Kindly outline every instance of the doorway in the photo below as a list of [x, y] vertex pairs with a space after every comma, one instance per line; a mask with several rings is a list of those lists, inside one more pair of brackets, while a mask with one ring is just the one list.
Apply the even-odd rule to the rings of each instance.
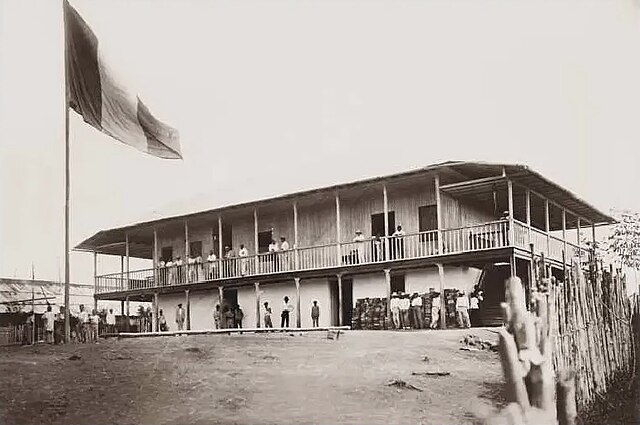
[[[351, 326], [353, 314], [353, 279], [348, 277], [342, 277], [342, 324], [345, 326]], [[331, 303], [331, 314], [333, 326], [339, 325], [339, 315], [340, 313], [338, 291], [338, 285], [337, 278], [329, 278], [329, 284]]]
[[268, 248], [273, 238], [273, 231], [271, 230], [265, 230], [267, 231], [262, 231], [258, 233], [258, 253], [264, 253], [268, 252]]
[[[371, 236], [385, 236], [385, 232], [384, 213], [380, 213], [376, 214], [371, 214]], [[389, 236], [395, 231], [395, 211], [388, 211], [388, 220]]]
[[[237, 289], [224, 289], [224, 293], [223, 294], [224, 300], [223, 304], [229, 307], [233, 307], [238, 304], [238, 294]], [[246, 308], [246, 306], [243, 307]]]

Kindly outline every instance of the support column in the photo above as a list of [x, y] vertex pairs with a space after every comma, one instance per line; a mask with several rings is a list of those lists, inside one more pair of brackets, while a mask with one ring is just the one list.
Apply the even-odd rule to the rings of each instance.
[[527, 189], [525, 194], [526, 210], [526, 222], [528, 230], [528, 239], [527, 244], [531, 243], [531, 212], [530, 195], [530, 191], [531, 190]]
[[507, 180], [508, 200], [509, 225], [508, 230], [508, 242], [507, 246], [515, 246], [514, 220], [514, 214], [513, 191], [513, 185], [511, 180]]
[[[120, 281], [119, 288], [121, 291], [124, 290], [124, 256], [120, 256], [121, 261], [120, 276]], [[124, 315], [124, 314], [125, 313], [121, 314]]]
[[190, 330], [191, 328], [190, 306], [190, 290], [186, 288], [185, 293], [186, 314], [186, 330]]
[[386, 293], [387, 305], [386, 312], [387, 322], [390, 330], [391, 329], [392, 319], [392, 314], [390, 306], [391, 294], [391, 269], [384, 269], [385, 279]]
[[255, 255], [254, 260], [255, 273], [258, 274], [259, 272], [259, 260], [258, 256], [259, 248], [259, 240], [258, 236], [259, 230], [258, 231], [259, 226], [258, 219], [257, 208], [254, 208], [254, 251]]
[[153, 330], [154, 332], [158, 332], [160, 331], [159, 326], [159, 293], [155, 291], [154, 295], [153, 306]]
[[294, 279], [296, 287], [296, 324], [297, 328], [301, 328], [301, 311], [300, 290], [300, 279], [299, 277], [295, 277]]
[[510, 275], [511, 277], [515, 277], [517, 275], [516, 264], [516, 259], [514, 254], [512, 253], [509, 258], [510, 271]]
[[129, 237], [128, 233], [126, 233], [125, 238], [125, 244], [126, 266], [126, 285], [125, 290], [129, 290], [130, 288], [130, 252], [129, 241]]
[[342, 274], [338, 273], [340, 274], [337, 274], [338, 296], [338, 325], [341, 326], [343, 325], [343, 310], [342, 283]]
[[98, 288], [97, 267], [97, 253], [95, 250], [93, 253], [93, 261], [94, 281], [94, 310], [98, 311], [97, 310], [97, 299], [96, 297], [98, 293]]
[[219, 214], [218, 219], [218, 243], [219, 253], [218, 258], [221, 259], [224, 257], [223, 247], [222, 236], [222, 218]]
[[188, 259], [190, 255], [189, 234], [189, 232], [188, 223], [186, 219], [184, 223], [185, 239], [185, 248], [184, 265], [188, 264]]
[[[219, 303], [221, 310], [221, 314], [224, 302], [224, 290], [222, 286], [219, 286], [218, 289], [218, 293]], [[223, 323], [222, 321], [222, 317], [221, 319], [221, 323]]]
[[548, 199], [545, 199], [545, 229], [547, 240], [547, 251], [546, 253], [547, 257], [550, 257], [550, 226], [549, 207], [549, 203]]
[[[388, 195], [386, 185], [383, 185], [383, 199], [384, 217], [384, 221], [385, 235], [384, 242], [385, 260], [390, 260], [390, 251], [389, 247], [390, 243], [389, 235], [390, 237], [389, 224]], [[375, 235], [370, 235], [373, 236]]]
[[440, 323], [441, 329], [446, 329], [446, 310], [445, 287], [445, 282], [444, 269], [442, 263], [437, 263], [440, 281], [440, 298], [441, 302], [440, 309]]
[[567, 250], [566, 229], [566, 211], [563, 207], [562, 212], [562, 228], [563, 250], [563, 269], [566, 264], [567, 256]]
[[441, 205], [440, 184], [439, 175], [436, 175], [434, 179], [435, 193], [436, 202], [437, 222], [437, 253], [441, 255], [444, 253], [444, 244], [442, 232], [443, 227], [441, 209]]
[[299, 271], [299, 254], [298, 223], [298, 214], [297, 203], [295, 200], [293, 203], [293, 211], [294, 233], [293, 247], [294, 249], [294, 259], [295, 269]]
[[159, 263], [158, 254], [158, 240], [157, 231], [154, 227], [153, 234], [153, 274], [154, 282], [155, 286], [159, 286], [159, 271], [158, 267]]
[[581, 229], [581, 221], [580, 217], [577, 217], [577, 224], [576, 228], [577, 236], [578, 256], [579, 263], [581, 268], [582, 260], [582, 253], [580, 237], [581, 235], [580, 231]]
[[125, 316], [125, 301], [123, 300], [121, 300], [121, 316]]
[[255, 286], [256, 306], [256, 312], [255, 310], [256, 318], [256, 327], [259, 328], [261, 327], [260, 312], [260, 286], [259, 282], [255, 282], [254, 284]]
[[340, 217], [340, 202], [339, 195], [337, 192], [335, 196], [336, 208], [336, 234], [337, 254], [336, 252], [337, 258], [337, 266], [341, 265], [341, 240]]
[[127, 294], [125, 304], [126, 302], [126, 319], [125, 328], [128, 333], [130, 330], [130, 299], [128, 295]]

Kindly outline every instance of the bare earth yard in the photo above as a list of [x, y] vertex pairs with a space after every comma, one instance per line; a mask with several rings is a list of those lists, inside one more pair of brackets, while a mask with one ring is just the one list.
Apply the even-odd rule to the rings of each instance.
[[[384, 331], [349, 331], [336, 340], [326, 339], [326, 332], [303, 334], [280, 333], [276, 334], [209, 335], [108, 340], [92, 345], [13, 347], [0, 349], [0, 424], [6, 424], [251, 424], [466, 424], [472, 422], [472, 411], [476, 403], [503, 403], [502, 376], [497, 353], [486, 351], [460, 351], [460, 338], [469, 333], [496, 343], [497, 335], [489, 330], [468, 330], [398, 332]], [[423, 391], [387, 386], [394, 379], [402, 380]], [[412, 372], [449, 371], [450, 376], [413, 376]]]

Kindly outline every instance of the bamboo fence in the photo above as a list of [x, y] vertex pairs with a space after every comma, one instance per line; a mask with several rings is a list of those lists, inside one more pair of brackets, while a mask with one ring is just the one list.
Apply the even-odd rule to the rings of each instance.
[[632, 301], [627, 295], [625, 278], [611, 269], [607, 270], [596, 262], [590, 260], [588, 272], [583, 269], [580, 262], [576, 261], [565, 270], [564, 282], [551, 276], [543, 261], [535, 261], [532, 272], [534, 284], [531, 288], [547, 299], [553, 368], [557, 373], [570, 370], [575, 372], [575, 392], [578, 409], [584, 408], [606, 393], [615, 378], [624, 374], [631, 377], [635, 370], [635, 344], [632, 325], [633, 311]]

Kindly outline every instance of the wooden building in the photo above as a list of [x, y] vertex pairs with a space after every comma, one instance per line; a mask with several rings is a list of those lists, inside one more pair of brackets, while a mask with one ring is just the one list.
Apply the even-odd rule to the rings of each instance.
[[[468, 291], [480, 281], [486, 293], [485, 313], [494, 315], [504, 295], [503, 278], [513, 272], [528, 282], [532, 245], [535, 255], [544, 255], [557, 275], [575, 257], [587, 258], [588, 252], [580, 243], [595, 237], [595, 226], [611, 224], [613, 219], [526, 166], [472, 162], [445, 162], [406, 172], [184, 215], [165, 218], [102, 231], [79, 244], [75, 249], [122, 257], [121, 270], [95, 277], [95, 297], [99, 299], [154, 302], [154, 310], [163, 309], [170, 329], [175, 329], [174, 314], [178, 302], [186, 306], [188, 329], [212, 329], [214, 306], [221, 302], [241, 305], [245, 314], [245, 327], [260, 327], [263, 315], [262, 304], [266, 299], [273, 308], [273, 324], [278, 325], [283, 296], [288, 295], [295, 307], [291, 326], [311, 326], [310, 307], [314, 299], [321, 307], [320, 326], [350, 324], [352, 311], [358, 298], [389, 297], [392, 292], [400, 290], [408, 293], [455, 288]], [[130, 257], [149, 259], [154, 265], [144, 270], [129, 270]], [[290, 244], [290, 250], [270, 253], [269, 243], [282, 237]], [[180, 257], [185, 265], [168, 267], [160, 265]], [[202, 263], [188, 267], [186, 258], [202, 257]], [[365, 240], [353, 242], [356, 230], [361, 230]], [[241, 244], [250, 254], [242, 258], [237, 257]], [[402, 226], [404, 236], [392, 237], [397, 226]], [[212, 250], [218, 259], [212, 262], [205, 261]], [[226, 246], [236, 255], [225, 259]]]

